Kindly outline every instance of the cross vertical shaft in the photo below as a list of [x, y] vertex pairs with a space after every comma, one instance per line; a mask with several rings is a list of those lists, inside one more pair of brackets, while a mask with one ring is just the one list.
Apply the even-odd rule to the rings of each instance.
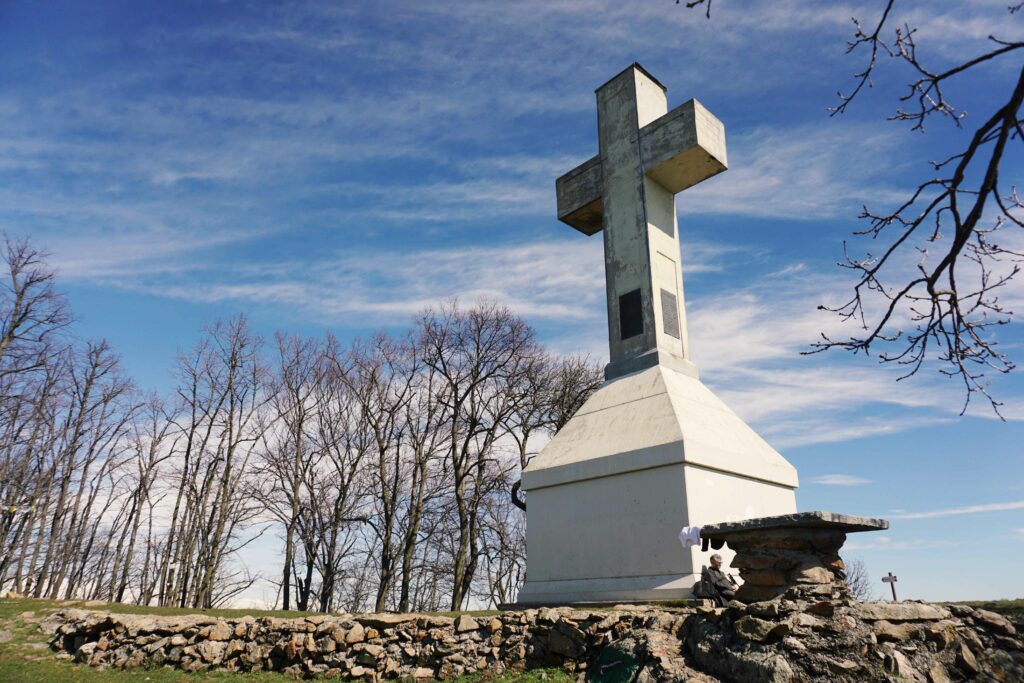
[[685, 316], [680, 275], [677, 263], [680, 251], [673, 195], [645, 176], [639, 132], [642, 127], [667, 113], [667, 99], [663, 86], [637, 68], [629, 68], [597, 90], [599, 153], [603, 172], [604, 237], [609, 339], [611, 365], [657, 350], [688, 363]]

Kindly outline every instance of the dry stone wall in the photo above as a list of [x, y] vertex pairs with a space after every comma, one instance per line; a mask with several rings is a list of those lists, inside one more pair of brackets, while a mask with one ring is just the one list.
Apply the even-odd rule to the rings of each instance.
[[562, 608], [508, 612], [492, 617], [375, 614], [371, 615], [312, 616], [290, 619], [263, 617], [224, 619], [201, 615], [162, 617], [117, 614], [70, 609], [57, 614], [43, 628], [57, 628], [51, 646], [76, 660], [94, 666], [126, 669], [165, 665], [189, 671], [220, 669], [235, 671], [270, 670], [327, 677], [370, 678], [452, 679], [467, 673], [486, 670], [494, 673], [543, 666], [561, 666], [571, 672], [585, 672], [592, 654], [624, 634], [650, 630], [662, 634], [677, 633], [693, 610], [574, 611]]
[[790, 529], [753, 531], [729, 536], [728, 545], [737, 554], [731, 565], [739, 570], [743, 582], [736, 596], [740, 601], [747, 602], [770, 600], [799, 587], [802, 597], [840, 599], [849, 596], [849, 589], [845, 581], [845, 566], [838, 553], [846, 538], [846, 533], [829, 529], [805, 530], [797, 534]]
[[93, 666], [123, 669], [164, 666], [190, 671], [217, 669], [234, 671], [273, 670], [313, 677], [355, 679], [449, 680], [474, 671], [500, 672], [559, 665], [582, 681], [734, 681], [743, 683], [813, 681], [1024, 681], [1024, 647], [1019, 630], [1024, 626], [996, 614], [963, 606], [916, 603], [855, 603], [847, 598], [807, 600], [800, 591], [792, 591], [774, 600], [716, 608], [707, 604], [675, 609], [622, 606], [606, 610], [545, 609], [508, 612], [492, 617], [409, 615], [328, 615], [286, 619], [263, 617], [224, 619], [203, 615], [160, 617], [65, 610], [44, 623], [61, 655]]

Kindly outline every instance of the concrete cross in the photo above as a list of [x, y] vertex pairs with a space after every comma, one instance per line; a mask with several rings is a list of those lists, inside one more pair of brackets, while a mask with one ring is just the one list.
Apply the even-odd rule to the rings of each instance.
[[693, 98], [668, 113], [665, 87], [636, 63], [597, 89], [599, 154], [556, 180], [558, 218], [588, 236], [604, 230], [604, 243], [610, 362], [604, 371], [607, 379], [664, 363], [697, 378], [697, 369], [690, 360], [679, 258], [680, 253], [674, 195], [727, 169], [724, 125]]
[[889, 572], [887, 577], [882, 577], [882, 582], [890, 584], [891, 589], [894, 603], [898, 601], [896, 592], [895, 585], [898, 580], [898, 578], [890, 572]]

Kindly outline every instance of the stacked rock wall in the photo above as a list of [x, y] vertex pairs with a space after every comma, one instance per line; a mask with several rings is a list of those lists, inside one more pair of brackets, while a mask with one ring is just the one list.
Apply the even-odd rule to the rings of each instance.
[[850, 595], [845, 579], [845, 566], [838, 553], [847, 538], [845, 533], [829, 529], [805, 530], [798, 534], [789, 529], [751, 531], [729, 536], [728, 544], [737, 554], [731, 565], [738, 570], [744, 582], [737, 594], [738, 599], [745, 602], [770, 600], [798, 588], [805, 598], [841, 599]]
[[470, 672], [487, 670], [494, 673], [536, 667], [559, 666], [570, 672], [584, 672], [594, 653], [625, 634], [652, 633], [663, 635], [677, 633], [693, 610], [636, 610], [621, 611], [530, 610], [491, 617], [372, 614], [368, 615], [312, 616], [291, 619], [246, 617], [228, 620], [209, 616], [154, 617], [68, 610], [57, 614], [43, 628], [57, 628], [52, 647], [88, 665], [125, 669], [167, 665], [187, 671], [218, 669], [237, 671], [270, 670], [325, 677], [451, 679]]
[[900, 680], [936, 683], [966, 680], [1003, 681], [1024, 681], [1024, 645], [1016, 626], [1001, 615], [960, 605], [941, 606], [915, 602], [904, 603], [835, 601], [807, 602], [783, 599], [735, 606], [721, 611], [703, 611], [689, 621], [684, 638], [691, 665], [725, 681], [883, 681]]
[[218, 669], [235, 671], [270, 670], [325, 678], [449, 680], [473, 671], [499, 672], [559, 665], [582, 681], [734, 681], [743, 683], [809, 681], [1024, 681], [1024, 645], [1016, 624], [998, 614], [957, 605], [944, 606], [919, 603], [855, 603], [848, 599], [804, 600], [795, 591], [775, 600], [748, 604], [734, 602], [725, 608], [702, 607], [669, 609], [622, 606], [607, 610], [545, 609], [503, 613], [494, 617], [407, 615], [358, 615], [224, 619], [208, 616], [153, 617], [66, 610], [44, 623], [42, 628], [56, 633], [51, 645], [65, 656], [93, 666], [123, 668], [166, 666], [187, 670]]

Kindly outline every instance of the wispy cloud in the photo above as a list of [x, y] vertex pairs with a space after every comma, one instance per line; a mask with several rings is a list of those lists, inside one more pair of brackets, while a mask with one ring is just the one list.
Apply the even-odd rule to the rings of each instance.
[[1002, 503], [992, 503], [921, 512], [892, 515], [896, 519], [928, 519], [944, 517], [976, 514], [1016, 510], [1024, 510], [1024, 500]]
[[810, 483], [822, 485], [850, 487], [853, 486], [859, 486], [871, 483], [871, 480], [859, 476], [843, 474], [829, 474], [819, 476], [811, 479]]
[[[230, 16], [200, 15], [178, 26], [152, 24], [124, 39], [129, 59], [103, 70], [0, 91], [0, 229], [31, 234], [53, 253], [65, 281], [98, 283], [185, 301], [278, 307], [284, 325], [294, 318], [337, 326], [405, 324], [412, 314], [451, 297], [497, 299], [534, 322], [554, 349], [607, 353], [601, 239], [553, 232], [553, 179], [597, 151], [592, 88], [638, 57], [670, 86], [670, 105], [696, 95], [727, 122], [731, 171], [679, 195], [680, 215], [823, 221], [849, 214], [867, 197], [883, 202], [893, 196], [893, 163], [877, 161], [899, 132], [849, 117], [828, 120], [805, 86], [849, 71], [841, 48], [856, 7], [796, 0], [716, 7], [714, 20], [676, 6], [627, 6], [606, 0], [534, 1], [512, 4], [439, 2], [390, 12], [391, 40], [364, 29], [378, 18], [376, 6], [305, 3]], [[954, 420], [958, 389], [927, 376], [896, 385], [894, 374], [840, 354], [807, 358], [799, 354], [822, 331], [843, 333], [835, 319], [815, 309], [848, 293], [849, 283], [808, 262], [716, 238], [684, 241], [684, 277], [728, 271], [737, 275], [689, 302], [690, 343], [706, 382], [776, 445], [791, 447], [892, 433]], [[809, 107], [805, 112], [751, 111], [751, 103], [793, 96]], [[938, 20], [967, 14], [952, 3], [930, 11]], [[950, 24], [933, 23], [931, 31], [956, 35]], [[773, 266], [775, 271], [752, 280], [748, 272]], [[1024, 417], [1024, 408], [1008, 406], [1005, 414]], [[87, 59], [96, 46], [79, 45]]]
[[[440, 249], [375, 250], [364, 247], [329, 253], [307, 261], [279, 260], [250, 263], [204, 259], [186, 249], [205, 243], [164, 236], [147, 249], [145, 240], [96, 244], [72, 242], [57, 252], [69, 255], [57, 261], [72, 275], [132, 290], [199, 303], [235, 302], [239, 307], [277, 305], [290, 318], [318, 320], [321, 324], [376, 326], [402, 325], [425, 308], [456, 296], [466, 303], [485, 298], [505, 303], [539, 327], [550, 346], [559, 352], [582, 350], [600, 358], [606, 355], [603, 249], [601, 239], [579, 237], [496, 246], [465, 246]], [[705, 381], [734, 409], [777, 447], [795, 447], [896, 433], [951, 422], [960, 404], [957, 388], [928, 376], [897, 384], [895, 373], [839, 355], [800, 356], [820, 331], [838, 332], [838, 321], [817, 311], [815, 305], [845, 284], [799, 263], [777, 269], [756, 284], [695, 297], [689, 318], [691, 345]], [[771, 257], [739, 247], [691, 240], [686, 242], [685, 269], [688, 279], [725, 270], [732, 265]], [[895, 406], [906, 410], [897, 414], [882, 406]]]
[[214, 283], [182, 283], [166, 292], [171, 296], [196, 301], [272, 301], [341, 323], [353, 313], [368, 322], [387, 323], [403, 322], [427, 307], [457, 296], [468, 301], [491, 299], [504, 303], [528, 318], [580, 319], [594, 317], [604, 296], [601, 245], [599, 241], [570, 242], [565, 240], [495, 248], [479, 247], [393, 252], [369, 252], [358, 250], [322, 258], [312, 263], [277, 264], [265, 269], [258, 266], [224, 274]]
[[[976, 0], [970, 3], [957, 3], [937, 9], [931, 6], [900, 6], [892, 18], [890, 33], [897, 27], [905, 24], [916, 30], [915, 37], [918, 43], [929, 47], [929, 53], [936, 52], [944, 59], [963, 61], [993, 48], [990, 36], [1008, 40], [1014, 27], [1008, 7], [1009, 3], [1002, 0]], [[1013, 69], [1012, 60], [1002, 68]]]
[[[895, 369], [869, 364], [841, 353], [800, 356], [822, 332], [838, 338], [849, 333], [838, 318], [818, 310], [819, 303], [840, 297], [848, 285], [840, 276], [823, 274], [805, 266], [784, 268], [750, 286], [730, 289], [695, 300], [690, 306], [689, 325], [693, 354], [705, 380], [741, 416], [760, 426], [762, 434], [775, 446], [792, 447], [875, 436], [939, 424], [954, 419], [961, 402], [956, 387], [925, 371], [911, 381], [897, 382]], [[880, 406], [897, 406], [911, 412], [884, 410]]]
[[901, 540], [882, 535], [884, 536], [871, 536], [870, 540], [860, 541], [849, 541], [843, 546], [844, 555], [848, 552], [867, 551], [910, 551], [928, 548], [955, 547], [960, 543], [949, 539], [937, 540], [931, 540], [919, 538]]
[[679, 198], [680, 209], [698, 214], [724, 214], [807, 220], [817, 220], [837, 216], [855, 216], [857, 210], [870, 198], [872, 202], [886, 203], [901, 196], [889, 184], [893, 166], [878, 164], [877, 150], [895, 147], [899, 131], [874, 125], [841, 125], [835, 120], [826, 119], [813, 124], [783, 128], [767, 126], [734, 134], [728, 133], [730, 171], [685, 192]]
[[200, 260], [196, 253], [215, 248], [257, 239], [265, 235], [259, 230], [218, 230], [211, 233], [182, 229], [155, 228], [146, 230], [88, 232], [62, 237], [51, 245], [54, 250], [52, 263], [61, 277], [71, 281], [105, 282], [116, 285], [126, 283], [144, 277], [175, 275], [179, 277], [190, 277]]

